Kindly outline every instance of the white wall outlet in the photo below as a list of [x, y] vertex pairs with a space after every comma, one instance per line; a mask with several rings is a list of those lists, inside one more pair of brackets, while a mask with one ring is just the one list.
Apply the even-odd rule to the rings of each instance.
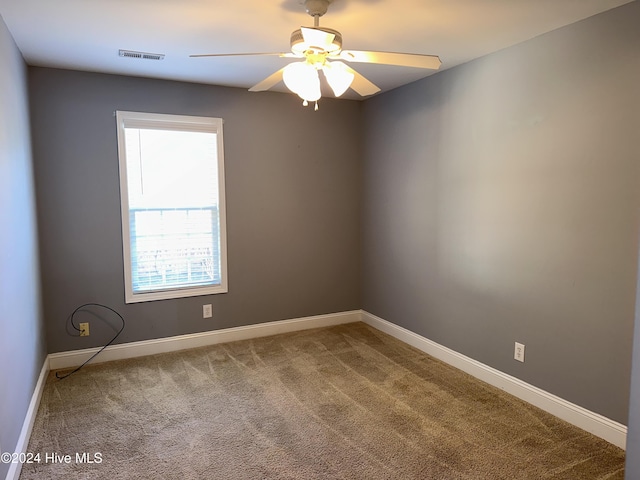
[[514, 359], [524, 363], [525, 361], [525, 345], [517, 342], [515, 342], [515, 346]]
[[210, 304], [205, 304], [207, 305], [203, 305], [203, 318], [211, 318], [212, 316], [212, 305]]
[[86, 323], [79, 323], [80, 335], [81, 336], [88, 336], [90, 335], [89, 330], [89, 324], [88, 322]]

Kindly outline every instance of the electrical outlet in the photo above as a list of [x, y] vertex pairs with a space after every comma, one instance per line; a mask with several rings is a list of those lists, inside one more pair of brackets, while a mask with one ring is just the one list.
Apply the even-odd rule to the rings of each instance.
[[203, 318], [211, 318], [212, 316], [212, 305], [210, 304], [205, 304], [207, 305], [203, 305]]
[[517, 342], [515, 342], [515, 346], [514, 359], [521, 362], [525, 363], [525, 345]]
[[89, 336], [89, 324], [88, 322], [86, 323], [79, 323], [80, 335], [81, 336]]

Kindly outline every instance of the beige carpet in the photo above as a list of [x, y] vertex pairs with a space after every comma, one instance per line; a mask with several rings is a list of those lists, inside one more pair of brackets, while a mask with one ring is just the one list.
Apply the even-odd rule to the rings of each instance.
[[[514, 398], [361, 323], [356, 323], [86, 367], [64, 381], [48, 378], [28, 450], [41, 453], [42, 463], [23, 466], [21, 479], [387, 479], [623, 479], [624, 451]], [[76, 463], [76, 453], [101, 454], [102, 463]], [[71, 464], [43, 462], [46, 454], [71, 455]]]

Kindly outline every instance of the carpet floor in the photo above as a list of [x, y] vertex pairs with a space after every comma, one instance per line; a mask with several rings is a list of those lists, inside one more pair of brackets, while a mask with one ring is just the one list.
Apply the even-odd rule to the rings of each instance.
[[88, 366], [61, 382], [52, 372], [47, 379], [28, 450], [40, 454], [40, 463], [24, 464], [20, 479], [328, 479], [461, 479], [577, 479], [624, 479], [624, 451], [364, 324], [356, 323]]

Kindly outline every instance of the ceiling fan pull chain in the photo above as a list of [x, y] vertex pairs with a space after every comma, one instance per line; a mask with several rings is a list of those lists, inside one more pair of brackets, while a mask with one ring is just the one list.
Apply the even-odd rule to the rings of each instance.
[[318, 111], [318, 103], [316, 100], [315, 105], [314, 111]]

